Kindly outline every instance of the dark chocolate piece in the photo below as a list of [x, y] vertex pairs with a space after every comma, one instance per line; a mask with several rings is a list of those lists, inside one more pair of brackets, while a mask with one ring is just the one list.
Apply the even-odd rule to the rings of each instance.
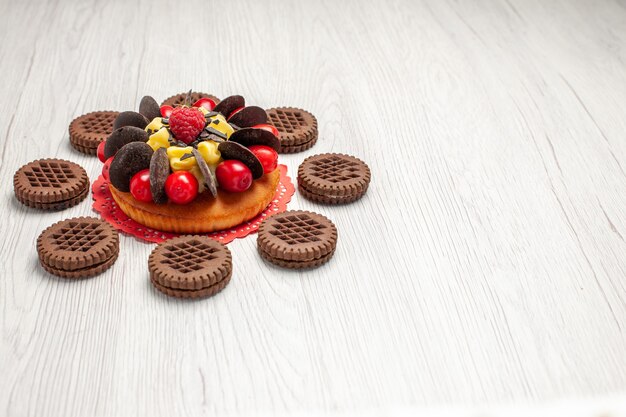
[[165, 191], [165, 182], [170, 173], [170, 168], [169, 159], [165, 148], [160, 148], [154, 152], [150, 161], [150, 185], [153, 201], [158, 204], [163, 204], [167, 202], [168, 198]]
[[267, 114], [265, 110], [257, 106], [248, 106], [243, 109], [232, 116], [229, 120], [229, 125], [231, 121], [236, 125], [241, 128], [254, 126], [254, 125], [267, 123], [268, 118]]
[[197, 164], [202, 174], [204, 179], [204, 183], [207, 187], [213, 196], [213, 197], [217, 197], [217, 183], [213, 173], [208, 166], [197, 149], [192, 150], [193, 155], [196, 159]]
[[219, 144], [217, 149], [221, 152], [221, 157], [225, 160], [238, 160], [245, 164], [251, 171], [254, 179], [257, 179], [263, 176], [264, 170], [262, 165], [254, 153], [242, 145], [235, 142], [227, 141]]
[[221, 143], [225, 141], [222, 137], [217, 136], [213, 134], [209, 134], [206, 140], [212, 140], [218, 143]]
[[132, 142], [123, 146], [116, 154], [110, 166], [109, 176], [111, 184], [120, 191], [125, 192], [130, 192], [130, 180], [137, 172], [150, 167], [150, 163], [153, 152], [152, 148], [148, 144], [141, 142]]
[[227, 135], [220, 131], [216, 129], [209, 126], [206, 126], [204, 130], [210, 134], [211, 134], [215, 135], [224, 139], [227, 139]]
[[239, 143], [244, 146], [249, 147], [253, 145], [263, 145], [268, 146], [280, 153], [281, 144], [278, 138], [277, 138], [270, 132], [262, 129], [252, 128], [244, 128], [233, 133], [230, 137], [230, 141]]
[[113, 123], [113, 130], [115, 130], [125, 126], [134, 126], [138, 128], [143, 129], [149, 124], [149, 120], [141, 114], [133, 111], [126, 111], [120, 113], [117, 117]]
[[233, 111], [238, 108], [245, 106], [245, 100], [242, 96], [238, 95], [234, 95], [225, 98], [219, 103], [218, 103], [214, 109], [214, 112], [218, 112], [225, 116], [224, 117], [228, 118]]
[[150, 96], [144, 96], [141, 100], [139, 107], [139, 113], [146, 117], [150, 121], [154, 120], [153, 119], [161, 116], [160, 107], [154, 98]]
[[107, 138], [104, 149], [104, 154], [107, 159], [115, 155], [117, 151], [127, 144], [133, 142], [147, 142], [149, 135], [145, 130], [132, 126], [125, 126], [116, 130]]

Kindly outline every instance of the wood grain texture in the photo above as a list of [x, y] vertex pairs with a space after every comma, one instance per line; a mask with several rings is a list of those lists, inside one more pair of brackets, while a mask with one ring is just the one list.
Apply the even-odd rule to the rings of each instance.
[[[236, 415], [245, 413], [346, 412], [377, 407], [536, 402], [621, 393], [626, 385], [626, 110], [626, 4], [622, 1], [508, 0], [450, 1], [252, 1], [19, 1], [0, 0], [0, 193], [0, 416]], [[196, 302], [168, 299], [150, 288], [146, 261], [153, 246], [124, 236], [119, 260], [107, 274], [74, 283], [47, 276], [38, 266], [34, 241], [43, 228], [63, 218], [93, 214], [90, 201], [56, 214], [23, 208], [13, 197], [11, 179], [16, 168], [36, 158], [56, 156], [80, 163], [95, 180], [101, 163], [71, 149], [66, 128], [73, 118], [88, 111], [134, 109], [145, 93], [160, 99], [191, 88], [223, 96], [238, 93], [259, 106], [298, 106], [312, 111], [319, 120], [320, 141], [308, 152], [281, 157], [293, 176], [304, 156], [325, 152], [348, 152], [368, 162], [374, 179], [365, 198], [349, 206], [327, 207], [308, 202], [296, 194], [289, 207], [322, 212], [339, 226], [339, 244], [333, 261], [311, 272], [289, 272], [266, 265], [255, 252], [255, 237], [233, 242], [234, 278], [226, 290], [212, 299]]]

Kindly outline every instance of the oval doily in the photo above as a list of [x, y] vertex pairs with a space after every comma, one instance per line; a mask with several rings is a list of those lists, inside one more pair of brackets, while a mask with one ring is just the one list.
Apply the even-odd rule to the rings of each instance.
[[[92, 185], [93, 201], [93, 208], [105, 220], [118, 230], [148, 242], [159, 243], [181, 234], [164, 232], [148, 228], [132, 220], [118, 207], [111, 194], [106, 180], [100, 175]], [[279, 164], [280, 176], [280, 181], [273, 199], [265, 210], [255, 218], [238, 226], [218, 232], [209, 233], [205, 235], [222, 243], [228, 243], [237, 238], [242, 238], [252, 233], [256, 232], [262, 220], [269, 215], [286, 211], [287, 205], [295, 192], [291, 179], [287, 174], [287, 167]]]

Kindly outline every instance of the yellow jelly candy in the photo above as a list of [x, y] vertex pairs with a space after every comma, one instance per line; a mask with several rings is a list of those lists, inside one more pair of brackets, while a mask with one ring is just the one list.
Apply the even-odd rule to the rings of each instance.
[[199, 143], [197, 148], [199, 152], [202, 156], [206, 163], [210, 166], [215, 166], [220, 163], [221, 154], [218, 148], [218, 143], [212, 140], [208, 140]]
[[[196, 165], [195, 165], [188, 171], [196, 178], [198, 182], [198, 193], [202, 193], [205, 189], [204, 180], [203, 176], [198, 166]], [[195, 162], [195, 157], [194, 160]]]
[[210, 129], [214, 129], [221, 133], [225, 135], [227, 139], [230, 138], [231, 134], [234, 133], [234, 129], [228, 123], [225, 118], [222, 114], [218, 114], [210, 117], [209, 122], [206, 127], [206, 128], [210, 133]]
[[153, 134], [157, 132], [164, 126], [162, 122], [162, 118], [160, 117], [156, 117], [147, 125], [145, 129], [149, 134]]
[[196, 108], [204, 115], [205, 115], [210, 112], [209, 110], [201, 106], [201, 107]]
[[169, 148], [169, 142], [170, 134], [167, 129], [163, 127], [158, 131], [150, 136], [147, 144], [155, 151], [161, 148]]
[[181, 160], [181, 158], [186, 154], [192, 154], [192, 146], [185, 147], [181, 147], [173, 146], [166, 149], [172, 171], [182, 171], [180, 170], [190, 171], [192, 167], [196, 166], [196, 161], [195, 157], [191, 156]]

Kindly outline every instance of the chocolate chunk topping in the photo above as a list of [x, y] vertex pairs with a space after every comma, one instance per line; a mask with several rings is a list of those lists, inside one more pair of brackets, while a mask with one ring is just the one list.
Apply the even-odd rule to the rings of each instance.
[[109, 174], [111, 183], [114, 187], [123, 192], [129, 192], [130, 181], [133, 175], [142, 170], [150, 168], [150, 163], [153, 152], [152, 148], [148, 144], [141, 142], [133, 142], [123, 146], [116, 154], [111, 164]]
[[245, 100], [242, 96], [238, 95], [233, 95], [226, 98], [216, 105], [213, 112], [218, 112], [225, 116], [224, 117], [228, 118], [233, 111], [238, 108], [245, 106]]
[[235, 142], [228, 141], [218, 144], [218, 150], [220, 151], [221, 155], [224, 160], [238, 160], [245, 164], [251, 171], [254, 179], [257, 179], [263, 176], [264, 170], [262, 165], [254, 153], [247, 148]]
[[154, 203], [163, 204], [167, 202], [168, 198], [165, 192], [165, 182], [170, 173], [170, 168], [169, 159], [165, 148], [159, 148], [152, 156], [150, 163], [150, 187]]
[[204, 130], [210, 134], [212, 134], [224, 139], [227, 139], [227, 135], [220, 131], [212, 127], [208, 126], [204, 129]]
[[248, 106], [243, 109], [232, 116], [232, 117], [228, 120], [240, 127], [250, 127], [258, 124], [262, 124], [267, 123], [268, 118], [267, 114], [265, 110], [257, 106]]
[[278, 138], [275, 137], [272, 133], [262, 129], [252, 128], [244, 128], [233, 133], [230, 138], [230, 141], [239, 143], [244, 146], [249, 147], [253, 145], [263, 145], [268, 146], [279, 152], [281, 148], [281, 144]]
[[150, 121], [156, 118], [161, 116], [160, 111], [160, 107], [154, 98], [150, 96], [144, 96], [141, 100], [139, 107], [139, 113], [146, 117]]
[[199, 151], [193, 148], [192, 152], [196, 159], [199, 168], [203, 176], [204, 180], [203, 182], [214, 197], [217, 197], [217, 183], [214, 175], [202, 157]]
[[120, 113], [115, 120], [113, 124], [113, 130], [115, 130], [125, 126], [134, 126], [143, 129], [148, 125], [149, 121], [146, 117], [139, 113], [132, 111], [126, 111]]
[[116, 130], [107, 138], [104, 149], [104, 154], [107, 159], [115, 155], [117, 151], [125, 145], [132, 142], [147, 142], [149, 135], [145, 130], [132, 126], [125, 126]]

